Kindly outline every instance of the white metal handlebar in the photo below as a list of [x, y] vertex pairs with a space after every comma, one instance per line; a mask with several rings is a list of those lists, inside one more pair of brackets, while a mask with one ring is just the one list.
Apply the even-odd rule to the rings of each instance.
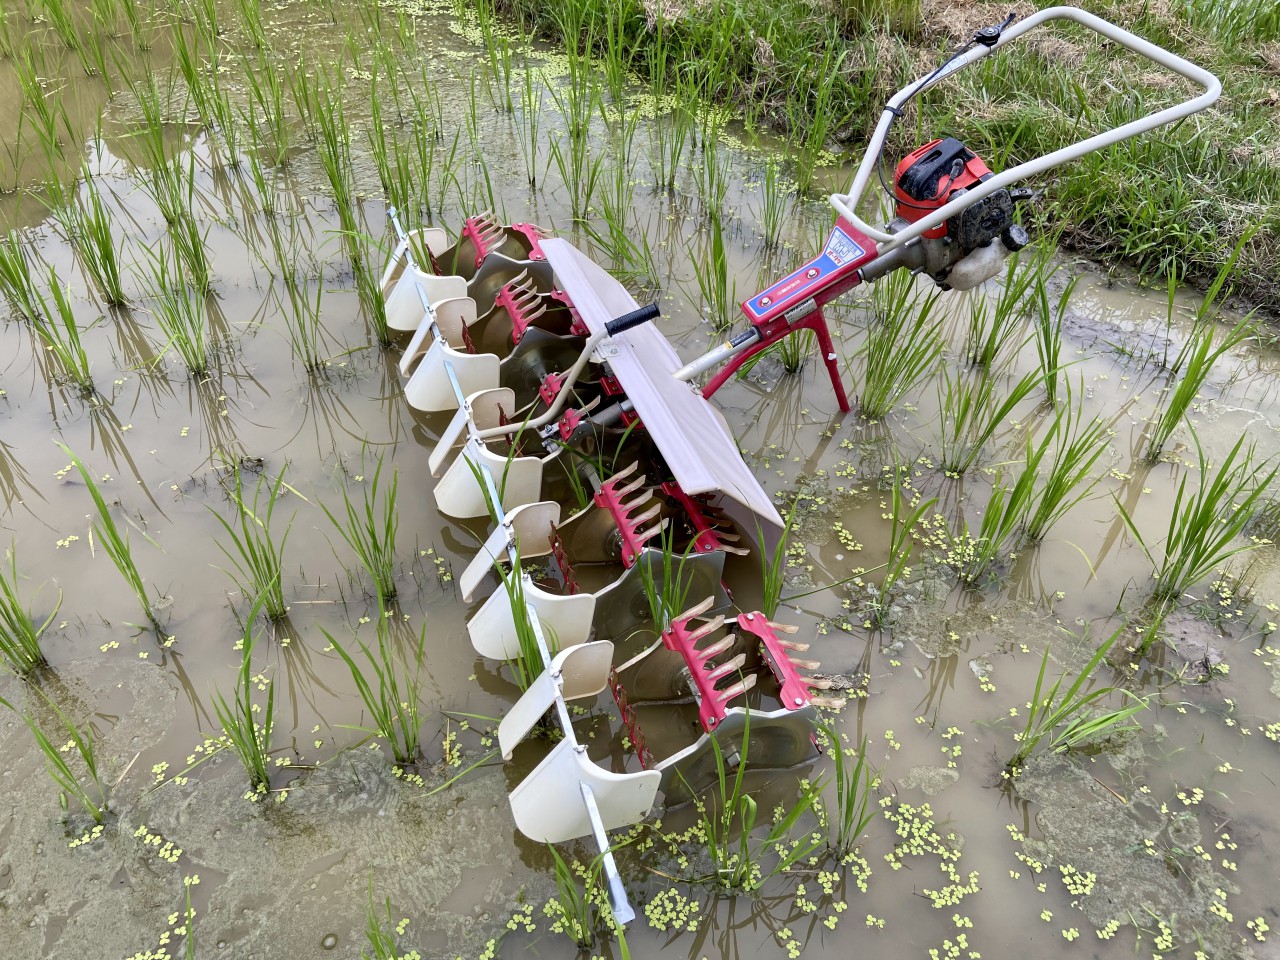
[[[995, 46], [978, 45], [952, 61], [925, 82], [915, 81], [893, 96], [883, 112], [847, 194], [833, 194], [829, 199], [838, 214], [879, 243], [882, 254], [914, 239], [992, 193], [1024, 179], [1155, 128], [1180, 120], [1213, 104], [1221, 94], [1221, 83], [1215, 75], [1155, 44], [1101, 18], [1074, 7], [1059, 6], [1045, 9], [1005, 29]], [[1070, 19], [1145, 57], [1204, 88], [1203, 94], [996, 174], [894, 235], [865, 224], [855, 213], [881, 153], [890, 124], [904, 102], [1049, 20]]]

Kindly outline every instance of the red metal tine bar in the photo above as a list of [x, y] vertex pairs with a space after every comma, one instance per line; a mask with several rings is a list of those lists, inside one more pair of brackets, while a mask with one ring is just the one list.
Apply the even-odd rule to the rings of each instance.
[[[626, 482], [638, 470], [638, 463], [634, 463], [604, 482], [593, 498], [596, 504], [611, 513], [621, 536], [621, 560], [625, 568], [633, 566], [646, 542], [666, 528], [667, 520], [661, 517], [662, 504], [654, 497], [652, 490], [644, 487], [645, 479], [643, 475]], [[625, 499], [632, 494], [638, 494], [629, 501]]]
[[797, 669], [816, 670], [820, 665], [818, 661], [794, 659], [791, 652], [804, 653], [810, 645], [783, 638], [778, 634], [793, 634], [799, 629], [793, 625], [776, 623], [769, 620], [759, 611], [739, 615], [736, 620], [740, 630], [759, 639], [762, 657], [779, 684], [778, 696], [784, 708], [794, 711], [808, 705], [831, 707], [839, 706], [843, 701], [834, 698], [815, 697], [810, 693], [811, 689], [831, 689], [830, 681], [814, 679], [800, 674]]
[[[705, 731], [712, 732], [725, 717], [728, 703], [752, 688], [757, 680], [755, 674], [739, 675], [746, 658], [742, 653], [720, 663], [712, 662], [718, 657], [733, 649], [738, 640], [732, 633], [699, 648], [700, 642], [724, 627], [725, 617], [720, 615], [695, 628], [690, 627], [690, 622], [710, 609], [714, 599], [709, 597], [673, 620], [661, 636], [667, 649], [680, 653], [689, 668], [691, 680], [697, 692], [700, 722]], [[732, 677], [737, 677], [736, 681], [721, 687], [721, 682]]]

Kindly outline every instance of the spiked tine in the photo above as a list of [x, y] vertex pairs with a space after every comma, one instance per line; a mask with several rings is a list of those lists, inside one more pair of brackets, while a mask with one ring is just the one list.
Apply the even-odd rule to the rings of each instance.
[[714, 604], [715, 600], [715, 596], [708, 596], [693, 607], [689, 608], [674, 619], [682, 621], [687, 621], [697, 617], [709, 610]]
[[801, 677], [802, 681], [811, 689], [826, 690], [832, 689], [834, 685], [834, 681], [827, 679], [818, 679], [807, 677]]
[[843, 698], [817, 697], [811, 697], [810, 702], [813, 706], [828, 709], [838, 709], [843, 707], [846, 702]]
[[778, 638], [778, 643], [780, 647], [802, 653], [809, 649], [810, 644]]
[[723, 703], [737, 696], [744, 694], [755, 686], [757, 678], [756, 674], [748, 674], [740, 681], [718, 692], [718, 699]]
[[705, 624], [689, 634], [688, 640], [691, 645], [696, 643], [717, 630], [725, 623], [725, 615], [719, 615], [714, 618]]
[[750, 550], [746, 548], [729, 546], [721, 544], [719, 548], [722, 552], [739, 556], [746, 556], [750, 554]]
[[739, 672], [746, 662], [746, 657], [745, 653], [741, 653], [724, 663], [708, 671], [706, 675], [710, 680], [718, 680], [723, 677], [729, 675]]
[[[777, 623], [767, 619], [765, 623], [777, 633], [795, 634], [800, 630], [797, 625], [782, 623]], [[793, 649], [804, 650], [808, 648], [807, 644], [803, 646], [797, 646], [790, 642], [785, 644]]]
[[821, 665], [819, 661], [807, 660], [800, 660], [789, 657], [788, 658], [792, 664], [799, 669], [811, 670], [815, 670], [819, 669]]
[[712, 658], [731, 649], [735, 644], [735, 636], [729, 635], [709, 645], [705, 648], [696, 651], [700, 657], [706, 659]]

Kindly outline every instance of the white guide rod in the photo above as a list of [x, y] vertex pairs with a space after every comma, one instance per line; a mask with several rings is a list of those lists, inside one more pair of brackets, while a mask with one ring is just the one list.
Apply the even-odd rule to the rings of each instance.
[[[990, 194], [1032, 176], [1160, 126], [1172, 123], [1211, 106], [1221, 94], [1221, 84], [1216, 76], [1169, 51], [1099, 17], [1073, 7], [1060, 6], [1045, 9], [1005, 29], [994, 46], [977, 45], [942, 68], [926, 82], [915, 81], [895, 94], [882, 113], [847, 195], [833, 194], [829, 201], [839, 214], [880, 245], [881, 254], [902, 246]], [[855, 212], [879, 159], [890, 124], [905, 101], [1050, 20], [1072, 20], [1204, 88], [1201, 95], [996, 174], [894, 235], [875, 228], [861, 220]]]

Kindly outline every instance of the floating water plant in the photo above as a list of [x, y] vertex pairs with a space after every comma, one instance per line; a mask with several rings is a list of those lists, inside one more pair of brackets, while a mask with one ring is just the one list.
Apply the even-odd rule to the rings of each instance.
[[341, 537], [356, 554], [361, 565], [372, 579], [376, 594], [384, 601], [394, 598], [397, 591], [395, 579], [396, 539], [399, 517], [396, 501], [398, 485], [398, 470], [393, 468], [389, 484], [383, 485], [384, 456], [380, 454], [370, 480], [366, 483], [361, 475], [354, 479], [363, 486], [359, 502], [354, 502], [345, 484], [342, 489], [344, 512], [340, 518], [321, 502], [320, 506]]
[[[1045, 685], [1051, 647], [1046, 646], [1022, 732], [1015, 736], [1019, 746], [1007, 764], [1015, 774], [1031, 755], [1042, 747], [1054, 752], [1063, 752], [1083, 743], [1138, 727], [1130, 720], [1148, 706], [1145, 700], [1113, 686], [1087, 688], [1095, 671], [1126, 628], [1122, 626], [1098, 647], [1080, 671], [1073, 676], [1064, 672], [1051, 684]], [[1117, 691], [1132, 701], [1125, 706], [1111, 710], [1101, 710], [1101, 701]]]
[[1161, 603], [1175, 600], [1189, 588], [1217, 571], [1231, 558], [1255, 548], [1258, 544], [1239, 540], [1258, 506], [1264, 501], [1280, 467], [1255, 463], [1253, 446], [1244, 447], [1246, 436], [1242, 435], [1215, 469], [1210, 462], [1194, 431], [1199, 482], [1192, 487], [1189, 473], [1184, 472], [1179, 480], [1163, 544], [1163, 556], [1158, 561], [1125, 507], [1116, 500], [1119, 514], [1153, 567], [1155, 579], [1153, 599]]
[[212, 506], [211, 511], [230, 539], [230, 545], [219, 542], [218, 547], [233, 564], [234, 571], [227, 571], [245, 596], [257, 597], [259, 604], [269, 620], [282, 620], [288, 612], [282, 585], [283, 555], [294, 517], [290, 517], [278, 539], [272, 528], [275, 508], [284, 490], [289, 489], [284, 479], [284, 468], [274, 480], [260, 475], [255, 482], [251, 500], [246, 500], [241, 467], [237, 461], [231, 468], [231, 483], [226, 491], [236, 511], [235, 521], [228, 521]]
[[355, 641], [363, 658], [359, 660], [327, 631], [322, 631], [346, 664], [373, 725], [359, 728], [387, 741], [396, 764], [416, 764], [421, 758], [420, 735], [422, 721], [420, 711], [426, 628], [425, 622], [414, 639], [410, 640], [399, 652], [387, 620], [395, 612], [385, 610], [380, 602], [376, 624], [377, 648], [376, 652], [357, 637]]
[[8, 551], [8, 573], [0, 567], [0, 659], [18, 676], [28, 675], [47, 663], [41, 644], [41, 638], [56, 616], [62, 604], [61, 590], [52, 611], [41, 623], [30, 613], [19, 598], [18, 589], [19, 580], [15, 544], [11, 541]]

